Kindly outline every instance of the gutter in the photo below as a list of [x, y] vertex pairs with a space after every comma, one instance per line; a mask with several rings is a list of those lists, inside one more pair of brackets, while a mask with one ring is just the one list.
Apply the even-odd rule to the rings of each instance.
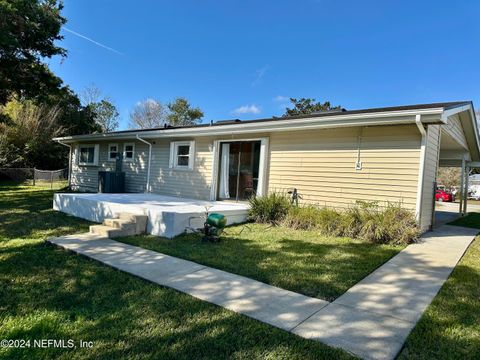
[[55, 141], [64, 146], [68, 147], [69, 149], [68, 168], [68, 186], [70, 189], [71, 185], [71, 176], [72, 158], [72, 146], [73, 145], [64, 143], [60, 140], [56, 139]]
[[416, 206], [416, 219], [419, 226], [421, 229], [421, 213], [423, 202], [423, 188], [425, 173], [426, 144], [426, 131], [421, 120], [421, 115], [417, 114], [415, 117], [415, 122], [418, 128], [421, 135], [421, 143], [420, 160], [419, 169], [418, 186]]
[[137, 134], [136, 137], [136, 139], [148, 145], [149, 147], [147, 174], [146, 189], [146, 191], [144, 192], [148, 193], [151, 191], [150, 186], [150, 172], [151, 162], [152, 148], [152, 144], [142, 138]]

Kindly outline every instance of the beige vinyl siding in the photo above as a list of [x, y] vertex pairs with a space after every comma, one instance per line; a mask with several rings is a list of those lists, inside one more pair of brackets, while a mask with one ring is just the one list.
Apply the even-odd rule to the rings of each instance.
[[[214, 140], [225, 141], [233, 141], [245, 139], [268, 137], [266, 134], [256, 134], [254, 135], [226, 136], [188, 138], [168, 139], [157, 139], [152, 151], [151, 180], [152, 192], [156, 193], [196, 199], [210, 200], [211, 188], [212, 183], [213, 151]], [[190, 141], [195, 140], [195, 157], [193, 170], [169, 169], [170, 145], [171, 141]]]
[[[375, 127], [330, 129], [328, 130], [302, 131], [272, 134], [270, 138], [269, 191], [279, 190], [284, 191], [295, 186], [306, 202], [335, 207], [347, 207], [357, 200], [378, 201], [401, 201], [406, 208], [415, 209], [418, 181], [420, 135], [416, 126], [379, 126]], [[358, 154], [359, 136], [361, 136], [360, 149], [361, 170], [354, 169]]]
[[424, 168], [424, 177], [422, 195], [422, 205], [420, 215], [420, 224], [423, 230], [428, 229], [432, 224], [432, 217], [434, 209], [434, 185], [437, 175], [439, 157], [440, 135], [440, 125], [430, 125], [427, 129]]
[[468, 146], [462, 125], [458, 117], [458, 115], [454, 115], [454, 116], [449, 117], [448, 121], [449, 122], [441, 127], [451, 136], [462, 146], [466, 149], [468, 150]]
[[208, 200], [210, 197], [210, 191], [212, 168], [212, 158], [213, 154], [211, 150], [212, 139], [207, 137], [200, 137], [195, 139], [195, 143], [194, 166], [192, 170], [176, 169], [169, 168], [170, 146], [170, 141], [190, 141], [194, 139], [177, 139], [173, 140], [157, 139], [155, 144], [152, 149], [151, 178], [151, 182], [152, 192], [162, 194]]
[[[255, 134], [234, 137], [228, 136], [148, 140], [153, 143], [151, 166], [151, 192], [188, 198], [209, 199], [212, 179], [213, 153], [214, 140], [233, 141], [243, 139], [268, 137], [270, 150], [267, 162], [267, 182], [269, 191], [284, 190], [296, 187], [304, 198], [303, 202], [336, 207], [345, 207], [353, 204], [356, 200], [401, 201], [405, 207], [415, 210], [417, 192], [420, 149], [420, 133], [415, 125], [385, 126], [348, 128]], [[135, 162], [131, 163], [125, 162], [127, 191], [135, 192], [143, 191], [146, 183], [146, 168], [148, 161], [148, 145], [136, 141]], [[113, 169], [114, 163], [107, 161], [108, 146], [109, 142], [101, 142], [100, 147], [100, 167], [77, 166], [75, 161], [72, 171], [72, 184], [96, 191], [97, 187], [98, 169]], [[195, 140], [195, 151], [194, 166], [192, 170], [169, 169], [170, 141], [186, 141]], [[355, 170], [360, 136], [361, 134], [360, 153], [362, 170]], [[114, 141], [123, 149], [123, 141]]]
[[73, 189], [83, 191], [91, 191], [95, 192], [98, 187], [98, 166], [88, 166], [78, 165], [78, 144], [74, 144], [72, 147], [72, 159], [71, 167], [72, 165], [71, 176], [71, 185]]
[[148, 158], [148, 146], [142, 142], [134, 141], [110, 141], [108, 142], [88, 142], [88, 144], [99, 144], [99, 161], [98, 166], [90, 166], [78, 165], [77, 160], [78, 143], [73, 145], [72, 168], [72, 188], [84, 191], [92, 191], [96, 192], [98, 188], [98, 171], [108, 170], [111, 171], [115, 170], [115, 161], [108, 161], [108, 145], [114, 143], [119, 145], [119, 151], [123, 151], [124, 143], [135, 143], [134, 161], [123, 161], [122, 169], [125, 173], [125, 190], [128, 192], [141, 192], [145, 191], [146, 179], [146, 169]]

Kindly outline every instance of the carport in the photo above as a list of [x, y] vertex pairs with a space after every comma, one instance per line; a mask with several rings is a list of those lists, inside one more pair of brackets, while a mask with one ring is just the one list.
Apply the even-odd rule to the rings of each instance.
[[472, 103], [465, 103], [465, 105], [450, 110], [450, 115], [446, 109], [445, 114], [446, 124], [441, 125], [439, 135], [438, 168], [443, 167], [457, 167], [461, 169], [460, 188], [460, 200], [459, 204], [443, 204], [439, 210], [435, 204], [435, 199], [433, 199], [433, 216], [432, 220], [433, 226], [437, 226], [453, 220], [468, 213], [467, 203], [468, 185], [468, 176], [472, 168], [480, 167], [480, 155], [478, 129], [475, 115]]

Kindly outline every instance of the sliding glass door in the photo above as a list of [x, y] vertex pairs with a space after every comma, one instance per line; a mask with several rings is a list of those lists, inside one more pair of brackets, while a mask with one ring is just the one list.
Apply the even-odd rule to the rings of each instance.
[[261, 141], [236, 141], [234, 142], [220, 142], [220, 149], [219, 176], [218, 198], [240, 201], [244, 201], [255, 195], [257, 191], [259, 174], [260, 153]]

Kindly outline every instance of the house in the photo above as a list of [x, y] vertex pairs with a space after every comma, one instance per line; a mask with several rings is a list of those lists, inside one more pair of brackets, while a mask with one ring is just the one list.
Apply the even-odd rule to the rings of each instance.
[[123, 170], [126, 174], [126, 192], [160, 194], [198, 200], [244, 201], [253, 195], [261, 196], [272, 191], [283, 191], [296, 188], [303, 198], [300, 202], [343, 208], [350, 206], [357, 201], [401, 202], [404, 207], [414, 211], [421, 228], [427, 230], [433, 223], [436, 173], [439, 166], [466, 166], [470, 162], [480, 162], [479, 135], [472, 102], [449, 102], [345, 111], [345, 109], [292, 117], [251, 120], [220, 121], [192, 126], [119, 131], [110, 133], [72, 136], [53, 139], [70, 147], [70, 183], [73, 189], [97, 192], [99, 170], [113, 170], [117, 153], [123, 153]]

